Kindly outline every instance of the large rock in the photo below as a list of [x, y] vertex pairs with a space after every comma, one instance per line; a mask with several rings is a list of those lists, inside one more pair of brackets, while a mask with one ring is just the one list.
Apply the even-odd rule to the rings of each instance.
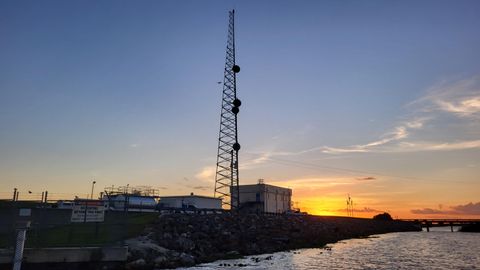
[[131, 254], [135, 254], [140, 257], [148, 257], [152, 254], [157, 255], [162, 254], [166, 254], [169, 250], [159, 245], [149, 238], [145, 236], [140, 236], [140, 237], [129, 239], [124, 242], [128, 245], [129, 251]]
[[154, 263], [155, 267], [164, 267], [168, 265], [168, 261], [169, 261], [167, 257], [165, 255], [161, 255], [159, 256], [154, 259]]
[[145, 268], [147, 264], [145, 260], [146, 259], [141, 258], [136, 260], [135, 260], [131, 262], [127, 263], [125, 268], [129, 270], [142, 269], [144, 269]]
[[185, 251], [190, 251], [194, 249], [195, 247], [195, 243], [191, 240], [185, 237], [186, 236], [181, 236], [176, 240], [176, 244], [179, 246], [180, 250]]
[[191, 266], [195, 265], [195, 259], [192, 255], [184, 253], [183, 252], [180, 256], [180, 262], [185, 266]]

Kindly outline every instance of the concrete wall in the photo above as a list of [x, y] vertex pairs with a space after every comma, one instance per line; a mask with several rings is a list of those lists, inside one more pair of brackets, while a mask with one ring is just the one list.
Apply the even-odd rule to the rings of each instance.
[[[79, 262], [102, 261], [126, 261], [127, 257], [127, 247], [74, 247], [72, 248], [43, 248], [33, 249], [29, 248], [25, 249], [23, 263], [44, 263]], [[11, 263], [13, 254], [11, 250], [0, 250], [0, 264]]]

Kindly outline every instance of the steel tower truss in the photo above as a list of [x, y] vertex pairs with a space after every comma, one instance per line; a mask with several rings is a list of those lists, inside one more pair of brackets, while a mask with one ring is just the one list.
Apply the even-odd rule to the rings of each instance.
[[236, 94], [236, 73], [240, 72], [240, 67], [236, 65], [235, 60], [234, 18], [234, 10], [229, 12], [229, 22], [224, 75], [220, 125], [216, 169], [214, 196], [222, 199], [222, 205], [233, 210], [237, 209], [239, 205], [239, 191], [238, 187], [239, 183], [238, 156], [238, 152], [241, 146], [238, 142], [237, 121], [237, 116], [241, 103]]

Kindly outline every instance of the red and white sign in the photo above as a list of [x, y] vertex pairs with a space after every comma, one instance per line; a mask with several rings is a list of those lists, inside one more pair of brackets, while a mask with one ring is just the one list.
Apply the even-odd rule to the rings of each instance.
[[71, 222], [104, 222], [104, 216], [105, 208], [104, 201], [98, 200], [75, 200], [73, 206], [72, 211]]

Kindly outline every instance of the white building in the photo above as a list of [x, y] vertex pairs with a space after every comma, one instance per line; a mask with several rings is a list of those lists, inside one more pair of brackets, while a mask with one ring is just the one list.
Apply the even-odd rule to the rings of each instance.
[[160, 208], [168, 208], [189, 209], [222, 209], [222, 200], [218, 198], [211, 197], [198, 195], [194, 195], [193, 192], [191, 195], [177, 196], [164, 196], [160, 197], [159, 204]]
[[[291, 210], [291, 201], [292, 191], [291, 189], [265, 184], [263, 182], [259, 182], [259, 184], [247, 185], [239, 185], [240, 209], [245, 212], [268, 213], [284, 213]], [[236, 186], [231, 188], [232, 193], [237, 191]]]
[[68, 200], [58, 200], [57, 202], [57, 206], [55, 206], [59, 209], [72, 209], [74, 204], [72, 201]]

